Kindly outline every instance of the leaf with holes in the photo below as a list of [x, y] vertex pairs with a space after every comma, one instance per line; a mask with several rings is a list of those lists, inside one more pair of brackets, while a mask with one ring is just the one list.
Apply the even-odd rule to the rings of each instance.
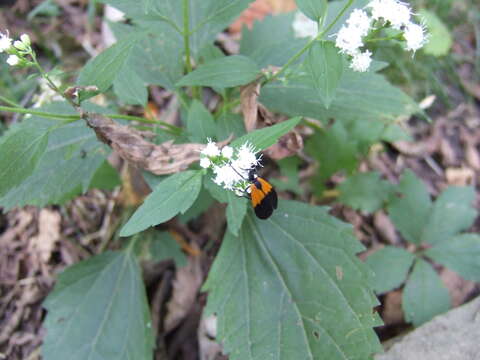
[[206, 313], [216, 313], [218, 317], [218, 339], [223, 345], [231, 360], [298, 359], [366, 359], [381, 348], [372, 327], [382, 324], [372, 308], [378, 303], [368, 286], [372, 272], [354, 255], [364, 247], [354, 238], [351, 227], [330, 216], [327, 208], [315, 207], [292, 201], [282, 201], [273, 216], [267, 220], [258, 220], [250, 210], [237, 237], [227, 232], [203, 290], [209, 291]]
[[154, 347], [149, 309], [140, 269], [132, 251], [118, 251], [103, 253], [70, 267], [61, 274], [54, 289], [43, 303], [48, 312], [44, 325], [47, 331], [42, 348], [43, 359], [56, 360], [83, 360], [87, 359], [120, 360], [136, 359], [141, 360], [152, 359]]

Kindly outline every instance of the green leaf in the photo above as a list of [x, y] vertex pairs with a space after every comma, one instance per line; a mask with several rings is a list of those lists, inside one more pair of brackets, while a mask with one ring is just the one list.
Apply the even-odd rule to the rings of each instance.
[[197, 100], [194, 100], [191, 105], [188, 113], [187, 124], [187, 129], [189, 138], [192, 142], [205, 143], [207, 142], [207, 138], [212, 138], [213, 140], [216, 136], [216, 125], [212, 115], [205, 107], [202, 103]]
[[96, 85], [101, 92], [105, 92], [113, 83], [119, 72], [124, 66], [129, 56], [130, 52], [138, 40], [138, 34], [134, 34], [116, 43], [98, 55], [94, 58], [90, 59], [82, 70], [77, 81], [79, 85]]
[[[371, 0], [356, 0], [352, 2], [349, 0], [342, 0], [338, 1], [329, 1], [325, 19], [323, 22], [326, 25], [333, 23], [331, 22], [336, 22], [324, 36], [324, 38], [328, 38], [338, 33], [340, 29], [346, 22], [351, 13], [356, 9], [364, 9]], [[348, 2], [349, 6], [342, 16], [338, 17], [345, 7]]]
[[[188, 3], [190, 42], [191, 51], [195, 57], [204, 46], [213, 42], [218, 34], [230, 25], [253, 0], [204, 0], [200, 2], [196, 0], [189, 0]], [[117, 7], [123, 11], [127, 11], [128, 16], [139, 22], [144, 26], [149, 23], [158, 24], [165, 24], [178, 31], [183, 31], [184, 27], [183, 20], [183, 1], [173, 0], [165, 0], [159, 1], [143, 0], [140, 4], [129, 0], [108, 0], [107, 2]], [[179, 43], [183, 46], [183, 40]]]
[[49, 131], [48, 127], [41, 127], [37, 125], [35, 121], [30, 118], [25, 120], [21, 123], [9, 129], [0, 139], [0, 196], [4, 195], [14, 187], [19, 185], [34, 172], [38, 162], [45, 151], [48, 143]]
[[315, 186], [314, 190], [316, 194], [321, 194], [324, 188], [324, 182], [332, 175], [338, 171], [342, 170], [351, 173], [356, 167], [360, 151], [356, 142], [350, 135], [344, 125], [340, 122], [335, 122], [330, 128], [323, 131], [318, 131], [306, 141], [306, 152], [319, 161], [319, 169], [318, 173], [313, 179]]
[[379, 172], [368, 172], [364, 173], [359, 173], [348, 178], [337, 188], [340, 192], [339, 201], [355, 209], [363, 211], [368, 213], [372, 213], [382, 208], [387, 199], [389, 198], [393, 190], [393, 186], [387, 181], [381, 179]]
[[209, 192], [212, 196], [216, 200], [221, 203], [227, 203], [226, 214], [228, 229], [233, 235], [237, 236], [246, 215], [249, 201], [244, 198], [235, 195], [233, 192], [224, 190], [224, 189], [216, 184], [210, 179], [205, 180], [205, 187]]
[[113, 88], [116, 95], [118, 96], [119, 100], [126, 104], [133, 105], [140, 105], [145, 106], [147, 102], [148, 97], [148, 93], [145, 82], [138, 76], [131, 65], [127, 63], [118, 73], [115, 78], [113, 84]]
[[234, 140], [231, 144], [233, 147], [237, 147], [247, 142], [248, 142], [254, 145], [257, 151], [263, 150], [275, 144], [280, 137], [286, 134], [290, 131], [299, 123], [301, 119], [300, 117], [296, 117], [279, 123], [271, 126], [256, 130]]
[[318, 22], [325, 14], [327, 6], [327, 0], [296, 0], [297, 5], [300, 10], [308, 17], [314, 21]]
[[177, 84], [177, 86], [187, 86], [198, 85], [223, 88], [244, 85], [255, 80], [260, 73], [260, 68], [251, 60], [244, 56], [238, 55], [234, 55], [213, 60], [203, 65], [201, 65], [196, 69], [182, 78]]
[[428, 263], [421, 259], [417, 259], [415, 263], [413, 271], [409, 277], [403, 292], [402, 303], [406, 321], [412, 322], [416, 327], [428, 321], [437, 315], [447, 311], [450, 307], [450, 300], [448, 291], [435, 271]]
[[428, 222], [432, 206], [429, 194], [424, 183], [419, 179], [415, 175], [411, 170], [406, 170], [402, 177], [398, 189], [400, 193], [398, 196], [392, 196], [388, 206], [388, 213], [394, 224], [401, 233], [405, 239], [414, 244], [420, 244], [425, 224]]
[[450, 237], [460, 232], [469, 228], [473, 223], [477, 215], [477, 210], [472, 206], [475, 198], [475, 189], [472, 187], [448, 187], [437, 199], [434, 204], [430, 215], [422, 234], [421, 241], [431, 244], [437, 244], [449, 240]]
[[372, 328], [380, 324], [379, 318], [371, 309], [378, 303], [368, 287], [370, 270], [354, 255], [364, 247], [353, 237], [351, 227], [328, 215], [328, 209], [310, 206], [296, 202], [282, 201], [273, 216], [267, 220], [258, 220], [251, 211], [247, 216], [237, 238], [227, 231], [220, 251], [210, 271], [204, 290], [209, 291], [206, 313], [218, 315], [217, 337], [231, 360], [278, 359], [367, 359], [372, 354], [380, 350], [379, 342]]
[[228, 112], [226, 113], [222, 113], [220, 117], [217, 119], [216, 136], [217, 140], [221, 141], [227, 139], [231, 134], [235, 137], [239, 137], [245, 134], [246, 132], [242, 116], [238, 114], [233, 114]]
[[142, 204], [123, 227], [120, 232], [120, 236], [128, 236], [169, 220], [179, 213], [185, 213], [195, 201], [200, 191], [202, 182], [202, 171], [189, 170], [172, 175], [167, 178], [158, 184], [148, 196]]
[[277, 190], [286, 191], [290, 191], [299, 195], [302, 193], [302, 188], [299, 183], [299, 168], [301, 161], [298, 157], [294, 156], [289, 157], [285, 158], [276, 161], [282, 176], [287, 180], [277, 179], [271, 179], [270, 183], [271, 182]]
[[89, 186], [89, 188], [95, 188], [105, 190], [112, 190], [116, 187], [121, 185], [121, 179], [119, 174], [117, 170], [110, 165], [108, 161], [105, 160], [102, 165], [98, 168], [93, 177]]
[[[270, 65], [277, 66], [282, 66], [305, 46], [308, 40], [303, 38], [296, 38], [292, 25], [295, 16], [295, 12], [285, 14], [281, 14], [273, 16], [267, 16], [261, 21], [255, 21], [251, 30], [245, 26], [242, 30], [242, 35], [240, 43], [240, 54], [247, 56], [258, 64], [260, 68], [265, 68]], [[298, 62], [303, 61], [304, 55], [298, 59]]]
[[182, 223], [186, 224], [188, 222], [198, 217], [202, 214], [206, 212], [209, 207], [213, 204], [214, 200], [208, 191], [204, 188], [202, 188], [197, 198], [193, 204], [185, 213], [178, 216], [178, 220]]
[[391, 246], [386, 246], [375, 252], [366, 259], [366, 263], [370, 266], [376, 275], [373, 281], [373, 288], [377, 294], [382, 294], [399, 287], [406, 279], [410, 268], [412, 265], [415, 256], [404, 249]]
[[313, 46], [310, 48], [306, 63], [306, 68], [313, 80], [314, 85], [320, 96], [324, 104], [326, 109], [328, 109], [336, 94], [343, 72], [343, 58], [336, 47], [333, 42], [324, 41], [322, 42], [315, 42]]
[[246, 215], [249, 202], [247, 199], [240, 197], [236, 195], [231, 191], [227, 191], [227, 200], [228, 204], [226, 210], [226, 214], [228, 229], [233, 235], [237, 236], [243, 223], [244, 219]]
[[154, 343], [151, 327], [150, 314], [140, 269], [131, 251], [107, 252], [93, 257], [70, 267], [61, 274], [53, 291], [49, 295], [44, 304], [48, 312], [44, 325], [47, 331], [42, 348], [43, 359], [56, 360], [64, 359], [75, 360], [93, 359], [112, 360], [123, 360], [134, 359], [145, 360], [152, 359]]
[[383, 76], [371, 72], [363, 73], [354, 72], [350, 70], [344, 70], [335, 96], [328, 109], [319, 97], [310, 74], [301, 69], [285, 83], [281, 82], [273, 82], [262, 88], [259, 101], [271, 110], [293, 116], [303, 116], [321, 120], [326, 122], [330, 119], [348, 122], [372, 123], [379, 122], [383, 128], [389, 123], [393, 123], [398, 116], [411, 114], [419, 109], [413, 100], [400, 90], [387, 82]]
[[480, 236], [477, 234], [461, 234], [438, 244], [427, 250], [425, 254], [435, 261], [456, 272], [464, 278], [476, 282], [480, 281]]
[[[51, 130], [48, 139], [48, 143], [45, 153], [41, 156], [35, 169], [32, 174], [17, 186], [0, 198], [0, 205], [8, 210], [14, 207], [27, 205], [44, 206], [48, 204], [61, 204], [78, 194], [87, 191], [94, 175], [109, 153], [109, 149], [98, 141], [93, 130], [86, 126], [83, 121], [78, 121]], [[67, 115], [76, 114], [72, 107], [65, 102], [49, 104], [41, 109], [43, 111]], [[39, 127], [48, 128], [58, 126], [58, 120], [47, 119], [36, 116], [27, 119]], [[90, 111], [101, 112], [105, 110], [97, 106], [92, 106], [87, 103], [86, 108]]]
[[150, 256], [150, 259], [159, 262], [170, 259], [173, 259], [177, 267], [184, 267], [187, 263], [187, 259], [185, 255], [182, 251], [180, 246], [176, 240], [169, 234], [171, 233], [165, 231], [161, 232], [155, 230], [146, 232], [145, 237], [147, 238], [148, 252]]
[[439, 57], [447, 55], [449, 52], [453, 42], [452, 36], [448, 28], [437, 15], [433, 12], [426, 9], [420, 9], [419, 14], [420, 18], [424, 21], [428, 30], [428, 41], [422, 49], [425, 53], [431, 55]]
[[27, 20], [30, 21], [35, 17], [41, 15], [53, 17], [57, 16], [60, 14], [60, 10], [58, 5], [52, 0], [46, 0], [44, 1], [43, 1], [39, 4], [32, 10], [28, 13]]

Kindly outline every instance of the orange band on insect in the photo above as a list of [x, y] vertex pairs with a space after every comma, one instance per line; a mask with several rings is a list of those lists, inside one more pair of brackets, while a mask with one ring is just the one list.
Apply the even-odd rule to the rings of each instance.
[[278, 201], [276, 192], [270, 183], [264, 179], [260, 177], [256, 177], [255, 178], [253, 174], [249, 176], [250, 186], [250, 194], [251, 202], [255, 212], [256, 216], [261, 219], [266, 219], [271, 216], [273, 212], [277, 207]]

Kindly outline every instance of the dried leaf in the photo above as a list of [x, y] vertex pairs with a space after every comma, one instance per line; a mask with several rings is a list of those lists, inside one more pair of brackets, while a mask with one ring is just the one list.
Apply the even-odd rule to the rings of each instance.
[[43, 263], [47, 263], [48, 262], [57, 242], [60, 238], [61, 218], [60, 214], [58, 212], [47, 209], [41, 209], [39, 214], [38, 223], [38, 234], [31, 239], [30, 247], [31, 245], [32, 250], [36, 252]]
[[472, 185], [474, 181], [475, 177], [475, 172], [470, 168], [461, 167], [463, 168], [447, 168], [445, 173], [447, 181], [449, 185], [462, 186]]
[[195, 302], [199, 289], [203, 282], [203, 273], [200, 262], [201, 258], [200, 256], [193, 257], [189, 257], [187, 266], [182, 267], [177, 270], [176, 276], [173, 282], [173, 295], [167, 305], [167, 314], [165, 318], [164, 327], [166, 334], [177, 326], [188, 313], [192, 306]]
[[397, 291], [392, 291], [386, 294], [384, 302], [384, 309], [382, 314], [382, 318], [386, 326], [387, 325], [396, 324], [402, 322], [404, 317], [402, 307], [402, 290], [395, 290]]
[[257, 124], [258, 104], [257, 100], [260, 93], [260, 82], [253, 82], [241, 88], [240, 95], [242, 112], [244, 117], [245, 128], [248, 133], [255, 129]]
[[230, 33], [234, 34], [239, 33], [244, 25], [250, 28], [253, 24], [254, 20], [260, 20], [264, 18], [268, 14], [272, 13], [272, 8], [268, 1], [264, 0], [257, 0], [251, 4], [247, 9], [243, 11], [239, 18], [229, 27]]
[[303, 140], [302, 138], [296, 130], [294, 130], [281, 137], [277, 143], [271, 146], [265, 151], [266, 155], [273, 159], [278, 160], [294, 155], [304, 147]]
[[213, 315], [205, 317], [201, 319], [198, 331], [198, 340], [201, 360], [213, 360], [218, 359], [218, 356], [222, 353], [222, 349], [220, 345], [215, 341], [217, 330], [217, 317]]
[[375, 228], [383, 239], [385, 239], [389, 244], [396, 245], [400, 244], [400, 240], [395, 228], [391, 220], [384, 211], [379, 211], [374, 214], [373, 220]]
[[108, 118], [98, 114], [84, 114], [87, 123], [95, 132], [100, 141], [104, 142], [113, 149], [124, 159], [157, 175], [170, 174], [185, 170], [191, 164], [199, 160], [200, 151], [206, 146], [203, 144], [173, 144], [173, 141], [168, 141], [160, 145], [156, 145], [145, 140], [138, 131], [129, 127], [121, 125]]
[[460, 275], [447, 268], [443, 268], [440, 274], [442, 281], [446, 286], [448, 288], [452, 303], [452, 306], [455, 307], [459, 306], [469, 299], [474, 292], [476, 288], [476, 284], [475, 282], [463, 279]]

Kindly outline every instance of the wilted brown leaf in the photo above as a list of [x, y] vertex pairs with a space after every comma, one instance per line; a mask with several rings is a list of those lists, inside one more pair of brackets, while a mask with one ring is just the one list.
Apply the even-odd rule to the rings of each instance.
[[41, 208], [38, 219], [38, 234], [31, 238], [30, 245], [32, 251], [36, 252], [42, 262], [47, 263], [60, 237], [61, 215], [56, 211]]
[[112, 148], [124, 159], [139, 167], [143, 168], [155, 174], [160, 175], [175, 173], [184, 170], [191, 164], [199, 160], [200, 151], [206, 146], [202, 144], [173, 144], [173, 141], [168, 141], [160, 145], [153, 144], [145, 140], [138, 131], [129, 127], [121, 125], [106, 117], [98, 114], [90, 114], [86, 113], [84, 117], [90, 127], [96, 132], [98, 139]]
[[303, 148], [303, 140], [296, 130], [292, 130], [292, 131], [281, 137], [277, 143], [265, 150], [265, 154], [273, 159], [278, 160], [294, 155]]
[[195, 303], [198, 292], [203, 282], [203, 272], [201, 268], [201, 256], [189, 256], [187, 265], [177, 270], [175, 278], [173, 282], [173, 293], [171, 298], [167, 305], [167, 314], [164, 323], [164, 329], [166, 333], [175, 328], [188, 313], [194, 303]]
[[448, 289], [452, 302], [452, 306], [456, 307], [464, 303], [472, 294], [476, 288], [476, 283], [464, 279], [456, 273], [451, 270], [447, 268], [443, 268], [440, 273], [441, 279]]
[[384, 309], [382, 314], [382, 318], [385, 324], [386, 325], [397, 324], [402, 322], [404, 318], [402, 307], [402, 290], [396, 290], [390, 292], [385, 295], [384, 302]]
[[253, 82], [243, 87], [242, 87], [240, 91], [241, 107], [244, 118], [244, 122], [246, 131], [249, 132], [255, 129], [257, 124], [258, 104], [257, 100], [260, 93], [260, 82]]
[[376, 229], [381, 237], [388, 243], [394, 245], [399, 244], [400, 240], [395, 228], [391, 220], [384, 211], [379, 211], [374, 214], [373, 221], [375, 229]]
[[447, 181], [449, 185], [459, 186], [463, 186], [472, 185], [474, 181], [475, 177], [475, 172], [470, 168], [463, 167], [461, 168], [447, 168], [445, 173]]
[[245, 10], [242, 13], [239, 17], [229, 28], [230, 33], [234, 34], [239, 33], [244, 25], [250, 28], [255, 20], [260, 20], [264, 18], [268, 14], [272, 13], [272, 7], [268, 1], [264, 0], [256, 0]]

